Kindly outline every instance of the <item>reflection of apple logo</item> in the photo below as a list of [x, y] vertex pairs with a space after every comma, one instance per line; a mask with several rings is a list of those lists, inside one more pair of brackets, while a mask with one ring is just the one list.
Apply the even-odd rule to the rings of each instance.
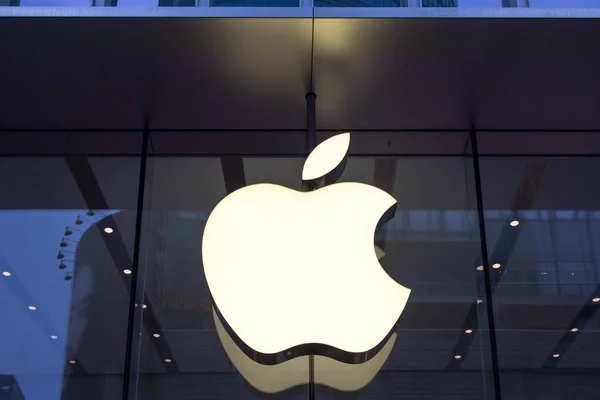
[[316, 147], [305, 162], [302, 174], [304, 191], [300, 192], [272, 184], [251, 185], [233, 192], [219, 203], [209, 216], [204, 232], [202, 250], [205, 275], [218, 315], [234, 341], [249, 357], [262, 364], [275, 364], [304, 355], [320, 355], [348, 363], [363, 363], [374, 357], [386, 343], [408, 300], [410, 290], [396, 283], [380, 266], [374, 246], [374, 232], [394, 215], [396, 202], [393, 197], [376, 187], [359, 183], [334, 183], [343, 173], [349, 145], [350, 133], [333, 136]]
[[281, 392], [296, 386], [308, 384], [312, 375], [315, 384], [326, 386], [339, 391], [352, 392], [360, 390], [373, 380], [388, 358], [393, 348], [397, 336], [396, 333], [392, 334], [379, 353], [365, 363], [355, 364], [349, 364], [325, 357], [315, 355], [312, 365], [314, 371], [310, 372], [311, 364], [307, 356], [298, 357], [276, 365], [263, 365], [249, 358], [235, 343], [226, 331], [216, 313], [214, 311], [214, 320], [217, 333], [224, 349], [229, 359], [239, 373], [253, 388], [261, 392], [271, 394]]

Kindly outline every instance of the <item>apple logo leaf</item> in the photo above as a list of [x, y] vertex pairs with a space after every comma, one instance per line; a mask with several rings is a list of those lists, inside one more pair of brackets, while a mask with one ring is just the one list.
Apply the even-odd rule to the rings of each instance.
[[302, 173], [302, 185], [303, 191], [311, 191], [335, 183], [341, 176], [345, 168], [350, 142], [350, 133], [342, 133], [327, 139], [321, 143], [310, 153], [305, 162]]

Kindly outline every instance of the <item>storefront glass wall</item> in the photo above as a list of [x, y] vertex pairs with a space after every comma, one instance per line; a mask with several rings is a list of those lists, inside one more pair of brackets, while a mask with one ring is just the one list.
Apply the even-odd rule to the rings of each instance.
[[0, 6], [45, 7], [208, 7], [340, 7], [382, 7], [395, 8], [399, 7], [422, 8], [477, 8], [481, 9], [492, 8], [535, 8], [539, 9], [548, 8], [567, 8], [571, 9], [600, 8], [600, 0], [311, 0], [192, 0], [0, 0]]
[[[306, 383], [268, 395], [242, 378], [235, 364], [226, 354], [213, 317], [212, 304], [203, 274], [201, 252], [202, 235], [209, 212], [229, 193], [248, 184], [271, 182], [299, 190], [301, 169], [307, 152], [303, 131], [265, 132], [227, 132], [159, 132], [111, 133], [86, 132], [86, 141], [56, 133], [19, 133], [0, 157], [1, 299], [5, 324], [0, 329], [0, 373], [8, 398], [43, 399], [184, 399], [257, 398], [309, 399], [309, 389]], [[398, 201], [396, 214], [374, 241], [386, 252], [381, 265], [390, 276], [413, 291], [395, 332], [395, 340], [378, 373], [360, 391], [349, 393], [317, 384], [314, 395], [319, 399], [566, 399], [576, 392], [578, 400], [597, 398], [600, 344], [596, 298], [599, 294], [600, 194], [594, 184], [600, 161], [593, 153], [600, 142], [600, 133], [479, 132], [475, 143], [468, 132], [361, 132], [354, 132], [347, 168], [341, 180], [367, 183], [392, 193]], [[315, 382], [336, 378], [331, 369], [315, 370]], [[319, 142], [337, 132], [318, 132]]]

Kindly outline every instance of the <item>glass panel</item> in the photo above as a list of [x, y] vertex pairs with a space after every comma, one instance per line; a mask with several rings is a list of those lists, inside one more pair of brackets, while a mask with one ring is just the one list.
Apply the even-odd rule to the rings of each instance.
[[314, 0], [314, 7], [412, 7], [435, 8], [454, 8], [458, 7], [465, 8], [489, 8], [516, 7], [516, 4], [512, 4], [506, 0]]
[[195, 7], [196, 5], [196, 0], [159, 0], [158, 3], [159, 7]]
[[[458, 157], [405, 157], [401, 158], [351, 157], [341, 181], [356, 181], [378, 186], [393, 193], [398, 201], [397, 213], [384, 232], [376, 234], [375, 241], [384, 248], [383, 267], [392, 278], [412, 289], [412, 296], [395, 332], [396, 341], [379, 374], [361, 391], [354, 393], [356, 398], [391, 397], [406, 397], [408, 393], [420, 393], [419, 398], [444, 396], [452, 393], [473, 399], [492, 398], [493, 387], [489, 381], [489, 345], [485, 307], [478, 304], [478, 272], [475, 268], [481, 258], [478, 221], [475, 207], [471, 158]], [[145, 192], [145, 208], [150, 216], [143, 241], [144, 296], [151, 305], [144, 311], [153, 310], [156, 325], [140, 327], [141, 343], [139, 350], [138, 398], [142, 400], [195, 397], [308, 399], [309, 358], [299, 358], [298, 368], [293, 371], [268, 372], [275, 382], [292, 389], [274, 388], [275, 394], [265, 395], [267, 389], [240, 372], [230, 347], [227, 354], [223, 348], [228, 339], [217, 333], [211, 299], [203, 271], [201, 248], [204, 229], [209, 213], [229, 193], [246, 185], [268, 182], [300, 190], [304, 157], [152, 157], [151, 185]], [[323, 386], [337, 373], [315, 368], [316, 398], [344, 398], [344, 392]]]
[[540, 8], [596, 8], [600, 7], [600, 0], [538, 0], [525, 0], [523, 7]]
[[211, 0], [211, 6], [218, 7], [299, 7], [299, 0]]
[[4, 324], [0, 330], [0, 362], [1, 398], [9, 391], [9, 398], [34, 400], [81, 399], [113, 400], [121, 397], [129, 311], [130, 278], [124, 271], [132, 269], [132, 264], [139, 171], [139, 156], [107, 157], [78, 155], [42, 157], [0, 157], [0, 288], [0, 302]]
[[89, 7], [96, 4], [91, 0], [20, 0], [20, 6], [27, 7], [47, 7], [51, 6], [58, 7]]
[[[279, 176], [279, 182], [284, 184], [293, 180], [285, 173], [302, 164], [296, 159], [254, 159], [207, 157], [154, 157], [150, 154], [152, 186], [146, 189], [145, 201], [148, 205], [148, 224], [144, 231], [146, 235], [145, 246], [142, 252], [145, 269], [144, 296], [150, 304], [144, 311], [141, 344], [139, 351], [138, 399], [165, 399], [197, 397], [249, 399], [260, 398], [260, 392], [244, 381], [223, 349], [222, 338], [217, 334], [211, 299], [203, 272], [201, 248], [203, 231], [210, 211], [230, 192], [246, 179], [248, 184], [268, 180], [278, 184], [273, 175]], [[282, 399], [303, 399], [307, 389], [300, 387], [275, 397]], [[152, 321], [147, 313], [153, 311]]]
[[600, 193], [594, 184], [600, 165], [600, 158], [517, 157], [495, 158], [481, 157], [481, 169], [490, 262], [499, 265], [493, 272], [494, 286], [494, 307], [503, 398], [518, 400], [570, 398], [577, 392], [577, 399], [592, 399], [597, 397], [600, 384], [593, 374], [597, 374], [599, 363], [592, 355], [600, 353], [597, 307], [593, 299], [600, 296], [598, 286], [600, 272], [596, 249], [600, 244], [596, 212], [600, 199]]
[[408, 0], [367, 0], [363, 1], [359, 0], [314, 0], [314, 7], [408, 7]]
[[[408, 303], [397, 325], [395, 343], [380, 371], [354, 398], [446, 398], [481, 399], [494, 398], [490, 371], [488, 327], [484, 304], [476, 301], [481, 297], [478, 286], [480, 273], [475, 267], [481, 262], [480, 242], [471, 157], [412, 157], [391, 159], [370, 157], [349, 159], [346, 171], [341, 180], [362, 182], [389, 190], [398, 201], [395, 217], [388, 224], [384, 234], [376, 235], [386, 254], [381, 261], [383, 268], [393, 279], [412, 290]], [[326, 388], [319, 388], [317, 398], [345, 399], [346, 393]]]

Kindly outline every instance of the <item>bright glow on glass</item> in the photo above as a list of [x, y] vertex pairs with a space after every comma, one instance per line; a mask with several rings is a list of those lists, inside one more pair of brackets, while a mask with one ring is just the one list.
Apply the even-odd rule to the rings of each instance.
[[28, 308], [30, 309], [28, 310], [34, 311], [38, 308], [37, 307], [32, 305], [31, 304]]
[[479, 299], [477, 300], [477, 304], [479, 304], [483, 303], [483, 300]]
[[145, 309], [147, 308], [147, 305], [146, 304], [142, 304], [142, 308]]
[[3, 271], [5, 272], [2, 272], [2, 275], [6, 277], [10, 277], [11, 275], [11, 273], [7, 271]]
[[74, 360], [69, 360], [69, 363], [72, 364], [76, 364], [76, 361]]
[[460, 355], [455, 355], [454, 358], [457, 359], [457, 360], [462, 358], [462, 356]]
[[160, 334], [156, 333], [154, 333], [153, 336], [155, 338], [159, 338], [160, 336]]
[[464, 332], [467, 334], [471, 334], [473, 331], [474, 330], [468, 329]]
[[[308, 384], [310, 375], [308, 356], [301, 356], [276, 365], [263, 365], [248, 357], [237, 345], [229, 335], [213, 309], [213, 316], [216, 329], [219, 338], [228, 357], [236, 369], [248, 383], [258, 390], [265, 393], [277, 393], [302, 384]], [[390, 355], [398, 335], [394, 332], [380, 351], [372, 358], [364, 363], [354, 364], [345, 363], [318, 355], [313, 356], [314, 375], [314, 383], [330, 387], [338, 390], [347, 392], [360, 390], [373, 380]]]
[[518, 220], [514, 220], [510, 222], [510, 226], [514, 227], [518, 226], [520, 222]]
[[599, 302], [600, 302], [600, 298], [598, 297], [594, 298], [591, 300], [596, 303]]
[[56, 335], [51, 335], [50, 338], [54, 340], [58, 339], [58, 336]]
[[481, 271], [485, 270], [484, 269], [483, 265], [479, 265], [481, 266], [477, 266], [476, 269], [476, 270]]
[[575, 327], [571, 329], [571, 332], [578, 332], [579, 329], [576, 327]]
[[129, 269], [124, 269], [123, 272], [127, 275], [131, 274], [133, 272]]
[[499, 269], [501, 266], [502, 265], [498, 263], [496, 263], [491, 266], [495, 269]]
[[167, 358], [168, 359], [163, 360], [167, 363], [171, 363], [172, 361], [172, 360]]
[[[307, 193], [272, 184], [256, 184], [234, 191], [218, 204], [207, 219], [202, 242], [202, 254], [205, 274], [211, 295], [224, 319], [245, 344], [259, 353], [275, 354], [305, 343], [317, 343], [331, 346], [346, 352], [363, 353], [378, 346], [394, 327], [408, 301], [410, 290], [394, 281], [379, 264], [374, 247], [374, 234], [381, 217], [396, 204], [396, 200], [382, 189], [361, 183], [346, 182], [329, 185]], [[349, 133], [333, 137], [322, 143], [309, 155], [303, 171], [303, 180], [321, 177], [328, 173], [332, 158], [343, 160], [349, 144]]]
[[553, 354], [553, 358], [559, 358], [560, 356], [560, 354]]
[[113, 228], [109, 227], [105, 227], [104, 230], [105, 233], [110, 234], [114, 232]]

